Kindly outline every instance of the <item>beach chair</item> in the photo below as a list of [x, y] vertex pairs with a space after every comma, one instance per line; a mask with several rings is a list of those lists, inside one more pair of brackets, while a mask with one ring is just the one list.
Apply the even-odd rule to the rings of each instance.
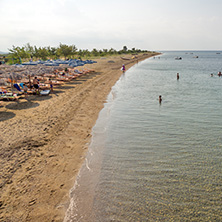
[[15, 89], [16, 88], [19, 92], [22, 92], [20, 86], [16, 83], [13, 85]]

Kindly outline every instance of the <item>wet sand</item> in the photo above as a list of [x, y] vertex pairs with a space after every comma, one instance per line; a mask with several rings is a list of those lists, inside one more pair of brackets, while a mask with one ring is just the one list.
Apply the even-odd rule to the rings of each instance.
[[63, 221], [64, 216], [69, 204], [69, 191], [73, 185], [77, 174], [84, 160], [88, 145], [91, 138], [91, 131], [112, 87], [123, 73], [120, 69], [124, 62], [127, 70], [136, 63], [149, 57], [155, 54], [148, 54], [146, 55], [139, 55], [138, 59], [130, 60], [122, 60], [119, 56], [96, 59], [97, 63], [85, 66], [96, 71], [82, 76], [58, 88], [55, 88], [53, 93], [48, 96], [29, 96], [14, 102], [2, 102], [0, 105], [0, 159], [0, 221], [48, 221]]

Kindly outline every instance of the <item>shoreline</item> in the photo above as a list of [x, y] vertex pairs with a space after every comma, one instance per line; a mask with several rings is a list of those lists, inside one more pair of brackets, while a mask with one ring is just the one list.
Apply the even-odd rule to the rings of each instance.
[[87, 74], [72, 81], [59, 88], [54, 89], [54, 93], [46, 97], [30, 96], [16, 102], [3, 102], [3, 106], [0, 105], [0, 126], [2, 130], [2, 135], [0, 135], [0, 147], [1, 179], [0, 219], [4, 221], [63, 221], [67, 209], [69, 205], [69, 191], [73, 187], [75, 179], [84, 161], [88, 146], [91, 140], [91, 130], [94, 125], [111, 89], [122, 75], [121, 67], [124, 62], [127, 70], [138, 62], [161, 53], [154, 53], [145, 55], [138, 55], [138, 60], [124, 60], [117, 56], [95, 59], [98, 63], [87, 66], [97, 72]]

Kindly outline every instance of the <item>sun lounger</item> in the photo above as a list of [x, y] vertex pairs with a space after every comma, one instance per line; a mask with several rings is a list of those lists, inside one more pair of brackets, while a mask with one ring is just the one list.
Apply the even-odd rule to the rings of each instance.
[[71, 80], [68, 78], [61, 77], [57, 77], [56, 80], [61, 81], [67, 82]]
[[40, 95], [44, 96], [49, 95], [50, 91], [51, 90], [42, 90], [41, 92], [40, 90]]
[[0, 100], [8, 101], [12, 101], [20, 99], [18, 98], [20, 97], [16, 94], [10, 93], [3, 93], [5, 94], [0, 94]]

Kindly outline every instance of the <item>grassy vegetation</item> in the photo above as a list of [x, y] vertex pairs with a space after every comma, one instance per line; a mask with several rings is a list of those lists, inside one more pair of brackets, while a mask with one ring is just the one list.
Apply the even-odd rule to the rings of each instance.
[[9, 54], [0, 56], [0, 60], [5, 62], [9, 64], [19, 64], [25, 61], [27, 61], [31, 59], [33, 60], [37, 60], [58, 59], [62, 58], [65, 59], [72, 59], [76, 58], [81, 59], [88, 59], [98, 57], [108, 56], [112, 55], [131, 54], [143, 53], [147, 53], [150, 51], [138, 49], [133, 48], [128, 50], [127, 46], [123, 46], [123, 49], [118, 51], [114, 49], [113, 48], [109, 49], [98, 50], [94, 48], [94, 49], [90, 51], [86, 49], [80, 49], [78, 50], [75, 45], [68, 45], [60, 43], [61, 44], [57, 47], [53, 47], [49, 46], [45, 47], [41, 47], [31, 46], [28, 42], [27, 44], [21, 47], [12, 45], [12, 49], [9, 49], [10, 53]]

